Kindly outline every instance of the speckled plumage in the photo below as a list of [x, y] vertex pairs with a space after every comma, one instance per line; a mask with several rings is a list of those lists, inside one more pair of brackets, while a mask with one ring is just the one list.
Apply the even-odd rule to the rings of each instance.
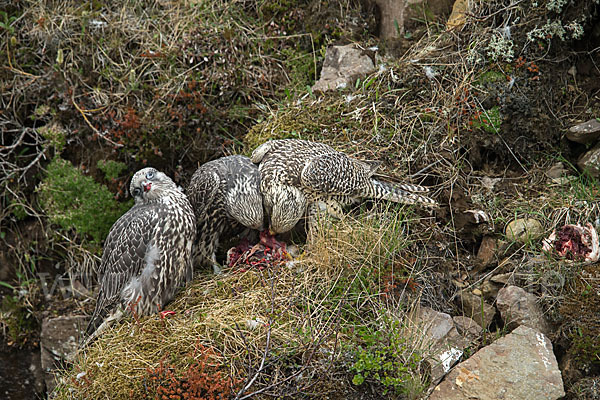
[[111, 320], [120, 318], [124, 311], [134, 310], [138, 316], [148, 315], [159, 311], [172, 300], [177, 290], [191, 280], [193, 270], [191, 261], [192, 247], [195, 236], [195, 217], [189, 201], [183, 192], [169, 177], [153, 168], [145, 168], [134, 174], [130, 186], [130, 192], [135, 200], [134, 206], [118, 219], [112, 227], [105, 242], [98, 280], [100, 287], [94, 312], [86, 331], [87, 335], [97, 336]]
[[341, 216], [341, 206], [349, 204], [364, 198], [380, 199], [409, 204], [436, 205], [434, 200], [416, 193], [429, 191], [425, 187], [407, 184], [394, 185], [373, 179], [373, 175], [381, 163], [357, 160], [325, 144], [296, 139], [285, 139], [266, 142], [254, 150], [251, 160], [258, 164], [261, 175], [261, 190], [263, 194], [265, 208], [270, 218], [270, 229], [276, 233], [280, 233], [291, 230], [308, 210], [309, 226], [314, 226], [316, 215], [323, 211], [330, 215]]
[[262, 197], [260, 190], [260, 174], [256, 165], [252, 163], [248, 157], [237, 155], [217, 159], [206, 163], [199, 167], [194, 174], [186, 191], [197, 218], [197, 243], [194, 253], [198, 262], [204, 265], [217, 265], [215, 253], [221, 237], [225, 234], [233, 234], [238, 233], [245, 227], [258, 230], [262, 229], [264, 216], [263, 210]]

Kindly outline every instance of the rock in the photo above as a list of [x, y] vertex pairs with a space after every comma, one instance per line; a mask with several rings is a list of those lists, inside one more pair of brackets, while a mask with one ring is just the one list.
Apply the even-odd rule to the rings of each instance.
[[318, 91], [323, 92], [352, 86], [357, 79], [375, 71], [375, 66], [373, 61], [366, 52], [357, 48], [352, 44], [342, 46], [332, 46], [327, 49], [323, 66], [320, 78], [313, 87], [313, 91]]
[[481, 244], [477, 253], [477, 258], [481, 264], [485, 267], [491, 265], [494, 260], [495, 260], [497, 247], [497, 243], [496, 239], [490, 236], [484, 236], [482, 240]]
[[543, 234], [544, 230], [541, 223], [535, 219], [531, 218], [524, 219], [517, 219], [510, 222], [505, 229], [505, 235], [509, 240], [516, 241], [523, 243], [540, 238]]
[[456, 0], [453, 5], [452, 11], [448, 19], [446, 26], [446, 30], [460, 30], [464, 25], [466, 21], [466, 14], [469, 10], [469, 0]]
[[593, 177], [600, 177], [600, 145], [596, 145], [596, 146], [581, 155], [577, 162], [578, 167], [583, 171], [587, 173]]
[[374, 0], [379, 9], [380, 20], [379, 37], [385, 40], [401, 38], [407, 30], [410, 31], [416, 28], [419, 20], [423, 19], [424, 15], [429, 19], [436, 16], [443, 15], [448, 15], [452, 9], [453, 0]]
[[41, 360], [41, 366], [45, 374], [46, 387], [48, 392], [51, 392], [55, 386], [55, 378], [53, 372], [63, 362], [69, 359], [76, 351], [87, 325], [88, 319], [86, 316], [62, 316], [54, 318], [47, 318], [43, 320], [40, 338]]
[[578, 143], [585, 144], [591, 143], [597, 140], [600, 136], [600, 122], [596, 119], [592, 119], [590, 120], [576, 125], [571, 127], [568, 131], [566, 135], [567, 139]]
[[559, 163], [554, 164], [550, 169], [545, 172], [545, 174], [548, 178], [552, 180], [563, 177], [563, 176], [567, 175], [567, 169], [566, 171], [564, 164], [561, 162], [557, 162]]
[[485, 328], [489, 327], [496, 314], [496, 308], [484, 301], [481, 296], [476, 295], [471, 292], [463, 290], [460, 295], [461, 304], [463, 309], [464, 316], [471, 318], [481, 326]]
[[551, 182], [555, 184], [562, 185], [568, 184], [577, 179], [577, 177], [570, 175], [568, 170], [567, 170], [562, 162], [558, 162], [551, 167], [545, 174]]
[[499, 290], [496, 301], [496, 305], [507, 328], [511, 330], [519, 326], [524, 325], [537, 330], [547, 335], [551, 332], [550, 326], [544, 317], [537, 303], [537, 297], [516, 286], [509, 286]]
[[500, 284], [506, 285], [513, 284], [514, 282], [514, 274], [515, 273], [511, 272], [510, 273], [506, 273], [494, 275], [490, 278], [490, 281]]
[[472, 343], [473, 339], [466, 337], [459, 333], [451, 316], [445, 313], [438, 312], [428, 307], [419, 307], [411, 317], [413, 333], [416, 337], [423, 338], [421, 344], [429, 356], [427, 360], [430, 366], [431, 382], [438, 382], [463, 355], [463, 349]]
[[419, 325], [424, 335], [427, 336], [434, 345], [439, 343], [448, 333], [454, 326], [452, 318], [449, 314], [438, 312], [428, 307], [420, 307], [416, 313], [416, 318], [414, 322]]
[[529, 327], [520, 326], [511, 333], [480, 350], [467, 360], [457, 365], [433, 391], [428, 400], [481, 399], [511, 399], [546, 400], [557, 399], [565, 395], [562, 378], [553, 351], [551, 342], [541, 333]]
[[482, 293], [485, 300], [491, 300], [493, 301], [496, 297], [499, 290], [502, 286], [500, 284], [490, 281], [490, 279], [485, 279], [481, 285], [480, 288]]
[[467, 317], [461, 316], [455, 316], [451, 319], [453, 319], [454, 324], [459, 334], [460, 334], [470, 341], [473, 342], [477, 340], [481, 337], [483, 333], [483, 329], [472, 319]]

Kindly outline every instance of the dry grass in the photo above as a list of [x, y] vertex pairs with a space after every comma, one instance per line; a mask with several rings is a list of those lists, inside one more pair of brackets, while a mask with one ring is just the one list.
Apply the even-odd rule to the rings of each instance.
[[[322, 229], [307, 247], [306, 253], [297, 260], [262, 271], [253, 270], [246, 272], [229, 271], [219, 276], [201, 276], [168, 307], [178, 314], [171, 319], [161, 320], [157, 317], [129, 320], [114, 327], [78, 355], [72, 370], [63, 375], [64, 384], [58, 389], [58, 398], [124, 398], [132, 395], [137, 398], [143, 394], [148, 369], [156, 369], [162, 361], [170, 363], [176, 371], [185, 371], [199, 356], [192, 353], [199, 345], [215, 350], [214, 363], [242, 382], [237, 389], [245, 388], [244, 395], [257, 391], [275, 394], [291, 394], [307, 391], [318, 382], [318, 376], [351, 363], [346, 352], [356, 346], [356, 329], [379, 324], [385, 316], [393, 315], [402, 323], [406, 310], [410, 309], [416, 298], [409, 288], [403, 288], [407, 292], [383, 294], [392, 275], [418, 278], [419, 270], [413, 265], [403, 263], [411, 245], [406, 226], [417, 222], [403, 219], [395, 212], [381, 212], [374, 218], [347, 219], [335, 223], [330, 229]], [[301, 381], [293, 380], [300, 374], [308, 378]], [[76, 378], [83, 371], [85, 376]]]
[[[177, 315], [164, 321], [154, 317], [131, 319], [115, 326], [78, 356], [57, 392], [58, 398], [138, 398], [144, 394], [148, 372], [167, 362], [179, 376], [202, 357], [195, 351], [201, 345], [215, 352], [210, 361], [241, 383], [235, 388], [240, 398], [251, 394], [323, 396], [328, 393], [353, 392], [351, 371], [357, 351], [391, 314], [401, 322], [398, 331], [409, 338], [402, 356], [414, 379], [406, 384], [416, 398], [426, 380], [413, 356], [425, 359], [429, 345], [416, 339], [405, 318], [417, 302], [456, 314], [457, 278], [470, 290], [498, 271], [514, 273], [531, 290], [544, 295], [553, 310], [564, 296], [564, 283], [548, 290], [547, 273], [556, 265], [527, 263], [539, 250], [538, 243], [512, 244], [490, 271], [468, 275], [478, 266], [474, 256], [482, 234], [501, 238], [504, 225], [513, 218], [536, 216], [548, 231], [564, 223], [598, 219], [597, 184], [580, 177], [571, 185], [548, 186], [544, 171], [554, 162], [539, 154], [555, 149], [565, 120], [585, 118], [589, 104], [572, 104], [585, 96], [581, 88], [553, 75], [551, 39], [528, 43], [525, 35], [546, 18], [543, 7], [497, 1], [474, 2], [471, 17], [461, 32], [443, 32], [434, 24], [405, 54], [395, 60], [379, 59], [379, 71], [361, 80], [355, 89], [318, 97], [304, 91], [322, 56], [312, 34], [283, 35], [284, 27], [260, 18], [271, 4], [240, 2], [114, 2], [102, 8], [70, 2], [27, 1], [26, 12], [16, 23], [16, 40], [31, 48], [24, 55], [9, 40], [3, 74], [12, 80], [11, 89], [1, 96], [2, 107], [13, 114], [0, 114], [3, 129], [0, 169], [8, 172], [0, 182], [8, 191], [0, 220], [14, 219], [17, 205], [37, 216], [27, 188], [46, 159], [58, 154], [94, 169], [93, 155], [79, 151], [87, 145], [126, 162], [131, 169], [147, 162], [163, 166], [182, 182], [198, 161], [242, 148], [241, 136], [247, 152], [269, 138], [296, 137], [324, 141], [359, 158], [383, 160], [382, 174], [387, 180], [421, 183], [432, 187], [432, 196], [442, 203], [434, 218], [402, 208], [376, 206], [322, 228], [306, 245], [301, 259], [265, 270], [210, 276], [202, 275], [169, 306]], [[490, 40], [501, 32], [506, 21], [522, 21], [512, 27], [514, 60], [494, 60], [489, 53]], [[23, 123], [33, 114], [37, 125], [61, 123], [65, 127], [67, 149], [61, 152], [53, 141]], [[485, 227], [461, 226], [460, 217], [466, 209], [483, 209], [493, 218]], [[86, 269], [93, 269], [94, 257], [78, 249], [68, 253], [74, 263], [83, 259]], [[487, 123], [495, 106], [503, 118], [500, 127]], [[549, 87], [564, 92], [560, 99], [545, 97]], [[35, 148], [37, 152], [18, 155], [22, 147]], [[535, 115], [539, 109], [548, 110], [548, 119]], [[305, 47], [301, 53], [291, 51], [300, 41]], [[292, 25], [304, 18], [290, 12]], [[287, 104], [274, 104], [286, 96]], [[50, 108], [41, 114], [39, 105]]]

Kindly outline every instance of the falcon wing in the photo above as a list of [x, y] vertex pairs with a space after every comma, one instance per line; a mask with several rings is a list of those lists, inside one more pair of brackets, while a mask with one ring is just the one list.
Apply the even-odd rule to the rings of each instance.
[[203, 212], [204, 208], [213, 203], [216, 194], [220, 185], [220, 178], [217, 172], [209, 169], [200, 167], [193, 175], [187, 191], [188, 198], [196, 214]]
[[366, 163], [350, 158], [346, 154], [338, 152], [320, 154], [306, 164], [301, 173], [301, 182], [304, 187], [315, 192], [333, 195], [352, 195], [369, 185], [370, 179], [374, 172], [374, 167], [370, 164]]
[[100, 288], [94, 312], [86, 331], [88, 335], [92, 334], [95, 330], [109, 314], [113, 308], [119, 304], [121, 291], [133, 277], [139, 275], [146, 262], [145, 258], [151, 244], [155, 228], [159, 220], [157, 212], [150, 207], [144, 205], [133, 207], [114, 224], [105, 242], [102, 260], [98, 275], [98, 280]]

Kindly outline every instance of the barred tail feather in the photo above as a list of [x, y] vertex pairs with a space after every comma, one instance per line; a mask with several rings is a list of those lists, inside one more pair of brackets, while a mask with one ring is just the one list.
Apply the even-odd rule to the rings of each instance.
[[416, 193], [429, 191], [424, 187], [416, 185], [404, 184], [395, 185], [371, 179], [373, 193], [369, 197], [407, 204], [418, 204], [428, 206], [436, 206], [437, 204], [433, 199]]

